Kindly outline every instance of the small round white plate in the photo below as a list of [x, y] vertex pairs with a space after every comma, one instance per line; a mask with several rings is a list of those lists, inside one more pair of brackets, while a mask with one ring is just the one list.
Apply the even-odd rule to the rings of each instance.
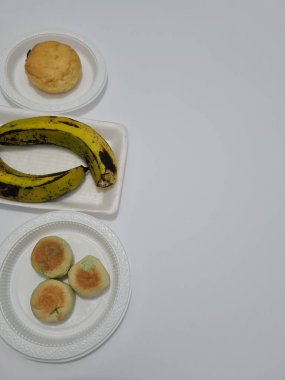
[[[3, 94], [11, 101], [21, 108], [45, 112], [55, 112], [60, 113], [73, 111], [88, 104], [93, 101], [100, 95], [104, 88], [107, 80], [107, 72], [105, 62], [103, 57], [97, 48], [77, 37], [69, 34], [53, 33], [48, 32], [30, 36], [16, 42], [6, 50], [1, 58], [0, 69], [0, 84]], [[82, 76], [79, 82], [74, 89], [64, 94], [49, 94], [42, 91], [33, 86], [25, 73], [24, 64], [28, 52], [37, 43], [49, 40], [55, 40], [69, 45], [76, 50], [80, 58], [82, 65]]]
[[[73, 360], [81, 357], [96, 349], [109, 338], [119, 325], [125, 314], [130, 300], [130, 272], [127, 257], [119, 240], [109, 227], [91, 216], [79, 212], [63, 211], [46, 213], [27, 222], [11, 234], [0, 247], [1, 256], [0, 261], [1, 266], [0, 273], [0, 334], [2, 339], [16, 351], [31, 359], [46, 362], [63, 362]], [[60, 236], [70, 243], [75, 257], [75, 262], [87, 255], [94, 255], [100, 259], [110, 274], [110, 287], [104, 294], [95, 299], [83, 299], [77, 295], [74, 309], [70, 317], [60, 324], [48, 325], [42, 323], [34, 317], [30, 305], [30, 298], [33, 290], [44, 278], [34, 271], [30, 262], [31, 250], [39, 239], [48, 235], [55, 235]]]

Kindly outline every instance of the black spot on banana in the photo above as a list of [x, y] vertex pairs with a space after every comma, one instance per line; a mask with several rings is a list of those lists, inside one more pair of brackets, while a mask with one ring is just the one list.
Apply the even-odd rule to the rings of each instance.
[[21, 172], [8, 166], [0, 157], [0, 197], [14, 201], [30, 203], [45, 202], [55, 199], [77, 188], [83, 181], [85, 177], [86, 168], [81, 165], [77, 167], [68, 170], [46, 175], [35, 175]]
[[117, 175], [117, 164], [115, 155], [111, 148], [104, 138], [89, 126], [83, 123], [67, 117], [53, 116], [42, 116], [15, 120], [5, 124], [0, 127], [0, 144], [5, 145], [51, 144], [63, 147], [72, 151], [83, 159], [88, 166], [97, 186], [100, 187], [107, 187], [115, 183]]

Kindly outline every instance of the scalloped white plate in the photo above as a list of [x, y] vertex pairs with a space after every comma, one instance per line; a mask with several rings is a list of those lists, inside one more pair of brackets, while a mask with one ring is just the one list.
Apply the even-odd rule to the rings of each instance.
[[[15, 202], [0, 198], [0, 204], [12, 205], [18, 207], [23, 207], [53, 210], [67, 210], [93, 212], [97, 214], [108, 215], [113, 215], [118, 211], [122, 190], [125, 167], [127, 155], [127, 130], [123, 125], [116, 123], [92, 120], [80, 118], [75, 118], [86, 123], [98, 131], [106, 140], [113, 150], [117, 158], [118, 166], [117, 181], [113, 186], [103, 189], [97, 188], [89, 172], [81, 186], [73, 191], [53, 201], [41, 203], [25, 203]], [[45, 174], [68, 169], [83, 163], [76, 155], [66, 149], [54, 146], [46, 145], [36, 145], [27, 147], [11, 146], [0, 146], [0, 156], [11, 166], [23, 172], [27, 172], [37, 174]], [[7, 107], [0, 106], [0, 125], [16, 119], [35, 116], [39, 115], [40, 113]]]
[[[34, 110], [44, 112], [50, 111], [60, 113], [73, 111], [88, 104], [93, 101], [100, 95], [104, 88], [107, 80], [107, 71], [104, 59], [98, 48], [72, 34], [55, 33], [47, 32], [25, 37], [25, 38], [15, 42], [10, 46], [6, 50], [1, 58], [0, 71], [0, 84], [3, 94], [11, 101], [21, 108]], [[27, 53], [35, 44], [49, 40], [55, 40], [69, 45], [76, 50], [80, 58], [82, 65], [82, 78], [76, 87], [70, 91], [64, 94], [49, 94], [41, 91], [31, 84], [25, 73], [24, 66]]]
[[[73, 360], [81, 357], [96, 349], [112, 335], [122, 320], [127, 310], [131, 292], [129, 263], [123, 247], [119, 240], [112, 230], [104, 224], [91, 216], [82, 213], [65, 211], [56, 211], [47, 213], [31, 220], [20, 227], [9, 236], [2, 244], [0, 248], [1, 255], [0, 260], [1, 267], [0, 272], [0, 330], [1, 338], [10, 346], [24, 356], [34, 360], [48, 362], [61, 362]], [[68, 241], [73, 249], [76, 262], [89, 253], [100, 259], [110, 274], [110, 288], [101, 296], [92, 300], [83, 299], [77, 296], [74, 310], [69, 318], [61, 324], [46, 325], [37, 320], [32, 313], [30, 306], [30, 298], [33, 290], [44, 278], [34, 271], [30, 262], [31, 250], [39, 239], [50, 234], [60, 236]]]

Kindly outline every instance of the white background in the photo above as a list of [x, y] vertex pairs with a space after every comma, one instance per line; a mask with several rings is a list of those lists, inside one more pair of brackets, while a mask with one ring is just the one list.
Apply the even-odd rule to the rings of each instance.
[[[122, 123], [127, 127], [129, 135], [129, 150], [120, 210], [116, 218], [104, 220], [118, 235], [126, 250], [131, 264], [133, 293], [129, 309], [121, 326], [106, 344], [85, 358], [66, 364], [47, 364], [33, 362], [20, 356], [0, 341], [0, 380], [14, 379], [69, 380], [81, 379], [120, 380], [188, 379], [199, 380], [285, 380], [285, 247], [284, 233], [285, 213], [285, 95], [284, 86], [285, 54], [285, 0], [141, 1], [95, 1], [76, 1], [2, 1], [0, 15], [0, 51], [23, 35], [47, 30], [72, 32], [89, 40], [99, 47], [107, 62], [109, 83], [100, 101], [78, 111], [73, 115]], [[13, 229], [42, 212], [1, 205], [1, 242]], [[1, 96], [1, 104], [8, 105], [7, 101]]]

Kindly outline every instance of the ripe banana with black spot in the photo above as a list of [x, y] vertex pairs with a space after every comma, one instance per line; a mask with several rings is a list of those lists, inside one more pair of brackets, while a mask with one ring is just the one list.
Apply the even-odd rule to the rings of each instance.
[[33, 203], [51, 201], [77, 188], [83, 181], [85, 177], [85, 173], [88, 169], [81, 165], [68, 170], [46, 175], [36, 175], [24, 173], [12, 168], [1, 159], [0, 160], [0, 197], [6, 199], [20, 202]]
[[117, 175], [117, 162], [114, 153], [106, 140], [91, 127], [83, 123], [67, 117], [55, 116], [39, 116], [12, 121], [1, 126], [0, 129], [0, 144], [7, 145], [51, 144], [67, 148], [77, 154], [85, 161], [88, 166], [97, 186], [100, 187], [107, 187], [115, 183]]

